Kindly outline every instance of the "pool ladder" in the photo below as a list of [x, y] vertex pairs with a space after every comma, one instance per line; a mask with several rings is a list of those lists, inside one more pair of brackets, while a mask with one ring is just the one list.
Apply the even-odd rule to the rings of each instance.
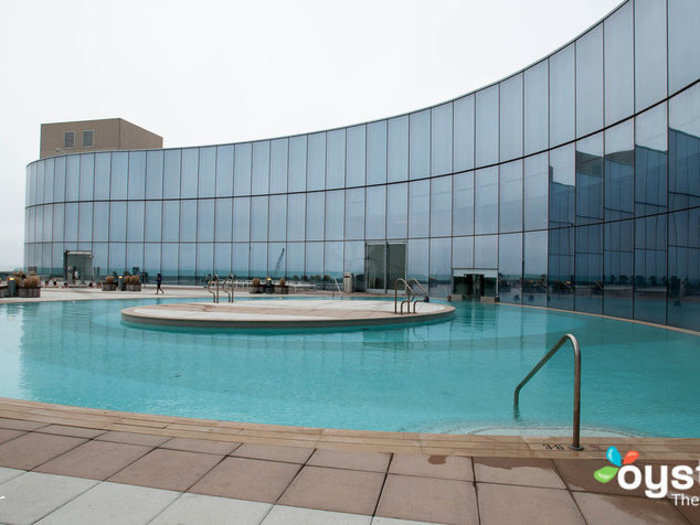
[[212, 279], [207, 282], [207, 290], [212, 296], [213, 303], [219, 303], [220, 297], [220, 292], [222, 289], [227, 296], [227, 302], [232, 303], [234, 302], [234, 277], [231, 275], [221, 281], [216, 274]]
[[[407, 307], [406, 314], [416, 313], [416, 304], [422, 295], [424, 302], [429, 302], [429, 297], [425, 289], [417, 279], [404, 279], [400, 278], [395, 280], [394, 287], [395, 294], [394, 301], [394, 312], [403, 315], [403, 308], [405, 304]], [[399, 304], [398, 296], [399, 286], [403, 284], [405, 298]], [[417, 294], [413, 287], [412, 283], [421, 290], [422, 294]], [[413, 310], [411, 312], [411, 305], [413, 306]]]
[[574, 391], [573, 414], [573, 429], [572, 444], [568, 447], [574, 450], [584, 450], [580, 443], [580, 424], [581, 386], [581, 357], [580, 346], [576, 338], [573, 334], [567, 333], [560, 339], [517, 386], [514, 392], [514, 414], [517, 420], [519, 416], [519, 397], [520, 391], [529, 381], [554, 355], [568, 340], [571, 343], [574, 354]]

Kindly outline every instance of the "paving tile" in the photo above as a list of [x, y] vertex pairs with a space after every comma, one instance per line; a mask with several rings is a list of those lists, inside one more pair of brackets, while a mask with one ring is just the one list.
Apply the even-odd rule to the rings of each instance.
[[247, 500], [274, 503], [288, 486], [298, 471], [299, 465], [287, 463], [232, 457], [227, 457], [191, 488], [189, 492]]
[[4, 429], [0, 428], [0, 444], [20, 436], [27, 432], [20, 430]]
[[395, 454], [392, 459], [389, 469], [389, 473], [393, 474], [410, 475], [468, 481], [473, 481], [472, 461], [469, 457], [434, 455], [430, 456], [422, 455]]
[[232, 456], [288, 462], [302, 464], [306, 462], [313, 452], [313, 448], [292, 447], [276, 445], [267, 445], [252, 443], [244, 443], [232, 453]]
[[113, 482], [117, 482], [175, 491], [185, 491], [216, 465], [224, 457], [215, 455], [163, 449], [156, 449], [136, 461], [108, 479]]
[[196, 494], [186, 493], [179, 498], [154, 520], [148, 525], [227, 525], [233, 522], [237, 525], [258, 525], [271, 508], [271, 504]]
[[87, 440], [71, 437], [50, 435], [31, 432], [0, 445], [0, 466], [29, 470], [85, 442]]
[[47, 425], [47, 423], [24, 420], [5, 418], [0, 418], [0, 428], [7, 429], [21, 430], [30, 431]]
[[261, 525], [370, 525], [371, 521], [371, 516], [367, 516], [310, 509], [278, 505], [273, 507], [271, 511]]
[[1, 484], [13, 478], [25, 473], [26, 472], [22, 470], [0, 467], [0, 484]]
[[548, 488], [566, 488], [559, 475], [554, 470], [554, 465], [551, 460], [530, 458], [523, 459], [517, 458], [473, 458], [476, 481], [495, 483], [534, 486]]
[[475, 490], [473, 484], [463, 481], [388, 474], [376, 514], [377, 516], [417, 521], [456, 524], [478, 524], [478, 515]]
[[608, 464], [607, 460], [601, 458], [600, 460], [586, 460], [570, 459], [554, 460], [558, 472], [571, 490], [622, 495], [643, 497], [644, 488], [643, 485], [639, 488], [635, 490], [623, 490], [618, 484], [616, 479], [604, 484], [601, 483], [594, 479], [593, 475], [596, 470]]
[[543, 488], [477, 483], [477, 492], [482, 525], [509, 523], [533, 524], [548, 523], [575, 524], [585, 524], [569, 492], [565, 490]]
[[305, 466], [282, 496], [278, 502], [282, 505], [302, 507], [332, 511], [371, 515], [376, 507], [384, 478], [384, 474], [375, 472], [369, 472], [310, 466]]
[[95, 438], [95, 439], [100, 440], [117, 442], [138, 445], [155, 447], [161, 445], [170, 439], [168, 436], [162, 436], [120, 431], [110, 431]]
[[105, 480], [150, 451], [150, 447], [92, 440], [37, 467], [35, 471], [100, 480]]
[[96, 524], [123, 525], [145, 524], [159, 513], [180, 494], [175, 492], [149, 488], [103, 482], [54, 512], [39, 522], [40, 525], [92, 525]]
[[16, 525], [33, 523], [95, 485], [97, 481], [29, 472], [16, 477], [5, 483], [0, 488], [0, 494], [5, 497], [0, 502], [0, 523], [6, 523]]
[[593, 525], [614, 523], [620, 525], [644, 523], [687, 524], [683, 517], [669, 500], [655, 500], [644, 498], [586, 493], [576, 492], [574, 497], [587, 523]]
[[372, 520], [371, 525], [435, 525], [435, 522], [427, 522], [421, 521], [407, 520], [392, 518], [381, 517], [375, 516]]
[[105, 430], [63, 425], [50, 425], [40, 429], [40, 432], [44, 433], [78, 437], [91, 439], [105, 433]]
[[355, 470], [382, 472], [386, 472], [392, 454], [375, 452], [360, 452], [347, 450], [327, 449], [317, 449], [308, 462], [309, 465]]
[[194, 452], [214, 454], [223, 456], [229, 454], [241, 445], [241, 443], [187, 438], [174, 438], [161, 445], [162, 448]]

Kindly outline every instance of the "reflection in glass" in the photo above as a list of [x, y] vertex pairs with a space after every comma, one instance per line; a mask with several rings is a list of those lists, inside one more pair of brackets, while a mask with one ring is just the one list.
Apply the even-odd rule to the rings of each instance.
[[603, 215], [603, 135], [600, 133], [593, 136], [577, 141], [576, 146], [576, 224], [588, 224], [602, 221]]
[[499, 235], [498, 260], [498, 294], [502, 302], [519, 304], [522, 300], [522, 286], [521, 282], [522, 276], [522, 234], [517, 233], [513, 234], [505, 234]]
[[500, 165], [499, 216], [499, 232], [516, 232], [522, 230], [522, 211], [523, 195], [522, 174], [523, 166], [522, 161], [516, 161]]
[[409, 225], [409, 237], [423, 237], [428, 235], [429, 231], [429, 215], [430, 181], [426, 180], [416, 181], [410, 183], [409, 194], [409, 210], [410, 214]]
[[271, 141], [270, 166], [270, 180], [269, 189], [270, 193], [283, 193], [287, 191], [288, 150], [288, 139], [278, 139]]
[[454, 101], [454, 144], [453, 148], [454, 160], [454, 171], [461, 171], [474, 168], [474, 132], [475, 128], [474, 119], [474, 95], [470, 95]]
[[547, 226], [548, 210], [548, 187], [549, 183], [548, 154], [545, 152], [525, 159], [524, 166], [524, 229], [528, 230], [545, 229]]
[[498, 166], [476, 171], [475, 206], [475, 225], [477, 234], [492, 233], [498, 233]]
[[634, 110], [634, 56], [633, 41], [634, 37], [633, 16], [633, 2], [630, 0], [604, 21], [605, 33], [604, 37], [605, 73], [605, 124], [609, 125], [632, 114]]
[[549, 57], [549, 71], [550, 75], [549, 84], [550, 133], [550, 146], [555, 146], [573, 139], [574, 135], [574, 119], [575, 115], [574, 106], [574, 79], [575, 75], [574, 64], [574, 43]]
[[403, 116], [388, 120], [388, 157], [387, 161], [388, 169], [388, 181], [390, 182], [407, 180], [408, 176], [408, 151], [409, 121], [407, 116]]
[[522, 137], [523, 115], [523, 78], [522, 74], [518, 74], [500, 83], [500, 160], [502, 161], [511, 159], [522, 155], [523, 143]]
[[253, 147], [252, 181], [251, 193], [256, 194], [264, 194], [269, 192], [270, 166], [270, 145], [269, 141], [262, 141], [253, 143]]
[[182, 160], [181, 197], [188, 198], [197, 197], [198, 175], [199, 149], [197, 148], [182, 149]]
[[635, 86], [636, 110], [639, 111], [666, 96], [667, 90], [667, 49], [666, 42], [667, 38], [666, 27], [666, 3], [655, 0], [636, 0], [634, 10], [635, 26], [634, 30], [635, 48], [634, 52], [635, 60]]
[[366, 199], [366, 239], [385, 239], [385, 217], [386, 195], [386, 186], [379, 186], [377, 187], [371, 187], [367, 188]]
[[437, 175], [451, 173], [452, 169], [453, 152], [452, 147], [453, 120], [453, 112], [452, 103], [448, 103], [434, 108], [431, 111], [431, 175]]
[[576, 124], [577, 136], [582, 136], [591, 132], [596, 131], [603, 127], [603, 25], [601, 24], [588, 32], [576, 41]]
[[345, 238], [360, 240], [364, 238], [365, 195], [365, 190], [362, 188], [346, 190], [346, 208], [345, 231]]
[[[163, 163], [164, 155], [162, 150], [158, 151], [148, 151], [146, 161], [146, 198], [153, 199], [158, 199], [162, 197], [163, 187]], [[160, 260], [160, 255], [158, 252], [158, 260]]]
[[251, 180], [252, 158], [252, 145], [249, 143], [235, 144], [234, 157], [234, 195], [247, 195], [251, 193]]
[[288, 191], [293, 192], [304, 191], [306, 187], [307, 146], [307, 139], [305, 134], [300, 136], [290, 137], [289, 142], [289, 164], [288, 187]]
[[326, 155], [326, 134], [322, 132], [309, 135], [308, 142], [308, 157], [307, 180], [307, 191], [324, 189], [325, 185]]
[[522, 300], [523, 304], [546, 306], [547, 302], [547, 264], [548, 234], [544, 231], [524, 233], [523, 258], [523, 275], [522, 288], [523, 292]]
[[388, 186], [387, 203], [388, 207], [387, 214], [387, 238], [407, 238], [407, 221], [408, 199], [408, 183], [394, 184]]
[[453, 235], [470, 235], [474, 233], [474, 172], [454, 174], [454, 180], [453, 213], [452, 217], [453, 223]]
[[317, 193], [311, 193], [307, 194], [306, 212], [306, 240], [323, 240], [324, 220], [324, 193], [319, 192]]
[[268, 237], [268, 196], [259, 196], [251, 198], [251, 241], [267, 241]]
[[327, 163], [326, 188], [340, 188], [345, 186], [345, 150], [346, 136], [345, 129], [340, 129], [327, 132]]
[[436, 238], [430, 240], [430, 258], [429, 291], [430, 294], [438, 297], [446, 297], [451, 294], [451, 287], [450, 289], [452, 268], [450, 259], [451, 251], [451, 239], [447, 238]]
[[347, 177], [346, 186], [351, 187], [365, 185], [365, 180], [366, 150], [365, 148], [366, 138], [366, 129], [364, 125], [352, 127], [347, 129]]
[[700, 47], [700, 33], [698, 29], [700, 25], [700, 3], [695, 0], [668, 0], [668, 57], [669, 93], [674, 93], [700, 77], [700, 56], [697, 51]]
[[325, 212], [325, 229], [324, 236], [326, 240], [343, 240], [344, 214], [344, 205], [345, 195], [343, 190], [332, 191], [325, 192], [326, 203]]
[[494, 85], [476, 93], [476, 166], [482, 166], [498, 162], [499, 148], [499, 115], [499, 108], [498, 104], [499, 94], [499, 85]]
[[452, 218], [452, 211], [451, 207], [452, 201], [452, 177], [440, 177], [431, 180], [430, 215], [430, 236], [446, 236], [451, 234]]
[[216, 167], [216, 161], [217, 147], [209, 147], [205, 148], [200, 148], [199, 152], [198, 197], [211, 197], [215, 196], [216, 188], [216, 177], [215, 173]]
[[386, 182], [387, 178], [387, 121], [380, 121], [367, 124], [367, 184], [377, 184]]
[[524, 143], [525, 155], [546, 149], [549, 142], [549, 122], [548, 78], [549, 74], [547, 59], [527, 69], [524, 74]]
[[475, 237], [475, 267], [482, 269], [496, 269], [498, 266], [498, 235], [483, 235]]
[[430, 173], [430, 156], [431, 114], [429, 110], [426, 110], [410, 115], [410, 178], [415, 179], [427, 177]]

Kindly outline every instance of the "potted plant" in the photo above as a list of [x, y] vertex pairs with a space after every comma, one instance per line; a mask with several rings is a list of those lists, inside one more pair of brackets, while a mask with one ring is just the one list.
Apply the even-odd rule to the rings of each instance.
[[141, 291], [141, 286], [140, 277], [137, 275], [131, 275], [125, 277], [126, 285], [126, 289], [129, 291]]
[[286, 279], [282, 278], [280, 278], [278, 287], [277, 292], [281, 294], [288, 294], [289, 292], [289, 287], [286, 282]]
[[112, 275], [109, 275], [105, 277], [105, 278], [102, 285], [102, 290], [105, 291], [114, 291], [116, 290], [116, 286], [115, 279]]
[[29, 298], [40, 297], [40, 284], [41, 284], [39, 276], [35, 275], [31, 275], [25, 277], [19, 281], [18, 292], [19, 297]]
[[257, 278], [253, 278], [250, 293], [262, 293], [262, 288], [260, 279], [256, 277]]

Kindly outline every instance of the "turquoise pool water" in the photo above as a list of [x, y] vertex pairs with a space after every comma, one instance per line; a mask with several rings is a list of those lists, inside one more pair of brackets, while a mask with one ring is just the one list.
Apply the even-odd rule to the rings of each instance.
[[122, 307], [158, 302], [111, 300], [0, 305], [0, 396], [91, 407], [171, 415], [304, 426], [401, 431], [461, 432], [466, 431], [536, 431], [544, 427], [570, 427], [572, 400], [572, 351], [563, 348], [521, 392], [520, 419], [514, 419], [512, 401], [514, 387], [563, 332], [574, 332], [582, 345], [582, 424], [587, 428], [642, 435], [700, 437], [698, 404], [700, 369], [700, 337], [621, 321], [519, 307], [458, 303], [454, 319], [445, 322], [411, 327], [338, 332], [274, 333], [269, 334], [162, 331], [126, 326], [119, 320]]

